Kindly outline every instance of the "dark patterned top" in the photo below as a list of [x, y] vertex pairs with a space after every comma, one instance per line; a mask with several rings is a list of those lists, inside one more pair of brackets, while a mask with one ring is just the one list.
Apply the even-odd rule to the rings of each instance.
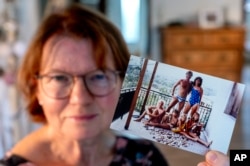
[[[160, 152], [153, 144], [153, 143], [147, 140], [141, 139], [130, 139], [126, 137], [121, 136], [117, 136], [116, 145], [115, 143], [114, 152], [114, 157], [110, 164], [110, 166], [141, 166], [168, 166], [167, 162], [164, 158], [162, 154]], [[0, 166], [18, 166], [19, 164], [28, 162], [29, 161], [25, 159], [20, 156], [14, 155], [10, 156], [10, 157], [0, 160]]]

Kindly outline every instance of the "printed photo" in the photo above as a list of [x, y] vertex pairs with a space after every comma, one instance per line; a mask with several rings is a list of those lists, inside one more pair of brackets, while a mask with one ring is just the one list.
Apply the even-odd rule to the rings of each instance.
[[119, 132], [140, 138], [145, 138], [163, 144], [163, 146], [170, 146], [202, 155], [204, 155], [207, 151], [212, 149], [227, 153], [236, 121], [240, 108], [245, 86], [243, 84], [186, 69], [135, 56], [132, 55], [130, 60], [122, 87], [120, 96], [114, 116], [110, 128]]

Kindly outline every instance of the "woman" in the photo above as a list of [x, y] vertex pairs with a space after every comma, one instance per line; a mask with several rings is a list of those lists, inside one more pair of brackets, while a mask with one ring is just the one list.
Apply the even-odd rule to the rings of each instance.
[[69, 8], [59, 13], [55, 13], [44, 20], [27, 52], [20, 70], [19, 77], [20, 90], [23, 92], [27, 100], [27, 109], [33, 120], [44, 124], [41, 128], [35, 131], [16, 144], [8, 154], [5, 159], [0, 162], [3, 165], [36, 165], [41, 166], [58, 165], [62, 166], [77, 165], [89, 165], [94, 166], [103, 165], [167, 165], [167, 163], [161, 154], [150, 141], [143, 140], [134, 140], [124, 137], [116, 135], [109, 130], [109, 126], [111, 122], [119, 96], [121, 85], [129, 58], [129, 53], [125, 43], [119, 31], [108, 21], [100, 15], [77, 5], [74, 5]]
[[[14, 146], [9, 155], [3, 162], [7, 165], [17, 165], [29, 161], [36, 165], [42, 166], [51, 165], [69, 166], [76, 165], [88, 165], [93, 166], [104, 165], [147, 165], [150, 163], [154, 165], [167, 165], [165, 159], [150, 141], [134, 140], [121, 136], [117, 136], [108, 129], [111, 122], [118, 101], [121, 86], [130, 56], [125, 43], [119, 31], [108, 21], [102, 16], [94, 12], [77, 5], [74, 5], [61, 12], [53, 14], [44, 20], [27, 52], [20, 70], [19, 77], [20, 89], [24, 93], [27, 100], [28, 110], [33, 120], [45, 124], [41, 128], [26, 137]], [[15, 160], [21, 161], [18, 163], [11, 163]]]
[[198, 110], [199, 106], [200, 103], [203, 95], [202, 81], [203, 81], [201, 77], [196, 77], [193, 82], [193, 86], [191, 90], [191, 94], [189, 100], [190, 101], [186, 103], [183, 111], [184, 114], [188, 114], [190, 109], [191, 109], [191, 113], [190, 117], [192, 117], [193, 114]]

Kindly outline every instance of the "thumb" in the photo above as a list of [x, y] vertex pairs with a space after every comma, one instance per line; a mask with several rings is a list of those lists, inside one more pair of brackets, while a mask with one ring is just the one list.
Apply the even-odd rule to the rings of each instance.
[[229, 166], [229, 160], [228, 156], [218, 151], [214, 151], [212, 150], [208, 152], [205, 157], [206, 158], [206, 162], [210, 164], [208, 165], [215, 166]]

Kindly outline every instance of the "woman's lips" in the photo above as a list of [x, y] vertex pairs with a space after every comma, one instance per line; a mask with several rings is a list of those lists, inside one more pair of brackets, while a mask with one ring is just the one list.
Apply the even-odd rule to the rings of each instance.
[[97, 114], [93, 114], [89, 115], [83, 115], [69, 116], [68, 118], [73, 120], [76, 121], [80, 121], [78, 122], [83, 121], [89, 121], [95, 118], [96, 116], [97, 118]]

